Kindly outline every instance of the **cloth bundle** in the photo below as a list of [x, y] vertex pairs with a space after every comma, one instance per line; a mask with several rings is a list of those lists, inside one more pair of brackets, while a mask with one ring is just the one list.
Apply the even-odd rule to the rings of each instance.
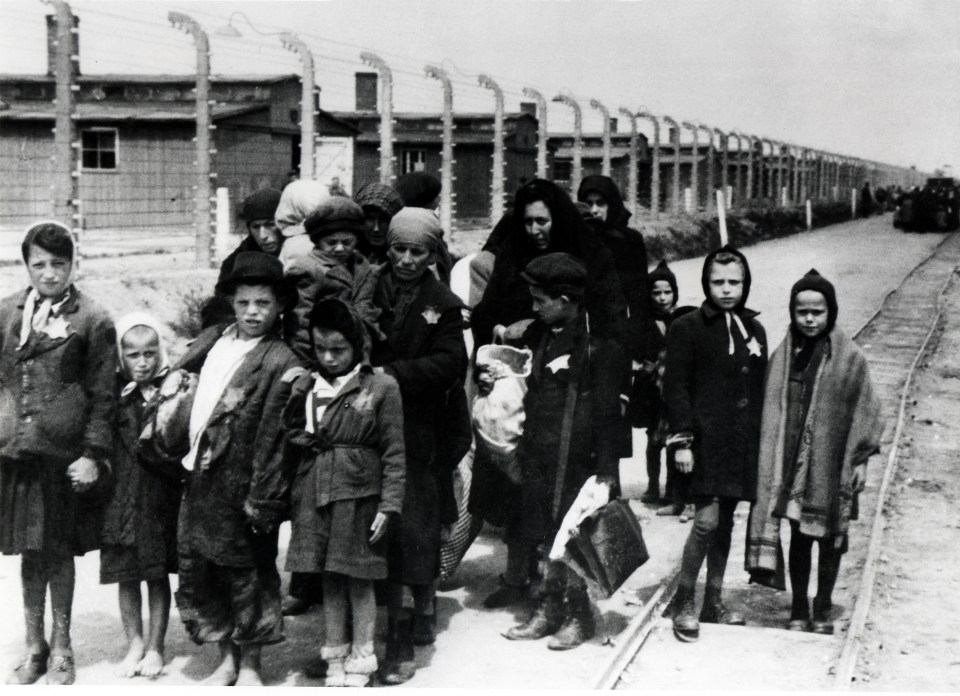
[[157, 473], [168, 478], [181, 478], [182, 472], [178, 463], [190, 449], [189, 427], [192, 408], [198, 381], [198, 376], [181, 369], [172, 372], [164, 379], [156, 399], [152, 401], [145, 416], [145, 426], [139, 438], [139, 447], [143, 462]]
[[458, 520], [450, 527], [450, 532], [441, 544], [440, 581], [448, 579], [456, 570], [466, 552], [478, 535], [483, 525], [482, 517], [473, 515], [468, 511], [470, 490], [472, 481], [472, 469], [474, 453], [472, 448], [453, 471], [454, 494], [458, 511]]
[[526, 378], [531, 374], [533, 351], [500, 345], [485, 345], [478, 348], [476, 366], [481, 380], [493, 380], [493, 385], [490, 392], [475, 399], [471, 414], [478, 448], [482, 448], [489, 459], [515, 484], [520, 484], [520, 471], [516, 456], [516, 449], [523, 431], [525, 416], [523, 402], [526, 391]]

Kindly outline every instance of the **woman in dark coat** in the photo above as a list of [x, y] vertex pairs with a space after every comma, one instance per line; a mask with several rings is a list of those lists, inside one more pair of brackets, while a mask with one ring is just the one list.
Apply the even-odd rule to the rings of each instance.
[[591, 215], [602, 223], [600, 238], [603, 243], [612, 253], [616, 270], [629, 311], [630, 325], [635, 328], [629, 339], [635, 340], [634, 333], [647, 313], [648, 293], [648, 257], [642, 233], [628, 226], [631, 213], [625, 208], [620, 190], [609, 176], [591, 175], [582, 180], [577, 196], [578, 200], [590, 206]]
[[497, 254], [492, 274], [483, 296], [471, 315], [471, 324], [476, 346], [492, 343], [497, 326], [507, 327], [521, 320], [534, 319], [528, 287], [519, 275], [534, 257], [551, 252], [566, 252], [580, 259], [588, 270], [585, 303], [592, 334], [623, 343], [626, 306], [611, 252], [590, 232], [566, 192], [552, 182], [538, 179], [522, 186], [517, 193], [515, 206], [509, 221], [510, 227]]
[[435, 214], [425, 209], [403, 208], [391, 221], [388, 237], [389, 266], [380, 277], [373, 301], [382, 312], [378, 324], [386, 340], [374, 340], [370, 364], [393, 377], [399, 385], [403, 404], [405, 443], [407, 456], [406, 491], [398, 525], [390, 527], [388, 557], [388, 604], [389, 626], [387, 656], [379, 675], [386, 683], [401, 683], [411, 678], [415, 671], [413, 641], [431, 643], [434, 584], [439, 575], [443, 491], [453, 489], [446, 483], [453, 475], [438, 444], [447, 425], [446, 412], [451, 390], [460, 387], [465, 375], [467, 359], [463, 336], [462, 302], [428, 270], [441, 243], [441, 227]]
[[696, 641], [700, 629], [694, 610], [694, 587], [705, 557], [708, 565], [706, 596], [699, 621], [742, 625], [743, 618], [725, 608], [720, 600], [736, 505], [741, 500], [753, 501], [756, 493], [757, 469], [764, 382], [767, 354], [765, 331], [752, 310], [746, 308], [751, 279], [746, 257], [727, 245], [705, 257], [702, 280], [706, 300], [698, 310], [677, 319], [668, 332], [664, 386], [669, 425], [668, 446], [675, 447], [678, 470], [691, 474], [688, 494], [696, 503], [695, 523], [685, 545], [676, 602], [673, 631], [681, 641]]

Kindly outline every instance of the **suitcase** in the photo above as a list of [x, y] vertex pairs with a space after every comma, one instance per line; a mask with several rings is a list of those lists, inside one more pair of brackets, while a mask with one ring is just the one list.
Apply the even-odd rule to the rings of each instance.
[[627, 500], [622, 498], [611, 501], [582, 520], [574, 536], [567, 542], [566, 549], [577, 572], [594, 585], [603, 597], [610, 597], [627, 579], [632, 573], [649, 559], [640, 525]]

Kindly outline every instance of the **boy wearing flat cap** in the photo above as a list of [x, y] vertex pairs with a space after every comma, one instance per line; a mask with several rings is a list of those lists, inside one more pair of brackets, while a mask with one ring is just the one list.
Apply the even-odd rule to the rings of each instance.
[[363, 210], [349, 198], [334, 196], [320, 203], [305, 219], [304, 227], [314, 247], [308, 255], [291, 260], [286, 269], [286, 274], [296, 289], [297, 300], [293, 310], [286, 316], [285, 331], [288, 342], [296, 355], [304, 362], [312, 361], [312, 346], [309, 330], [309, 317], [314, 305], [323, 299], [339, 299], [350, 305], [358, 312], [368, 331], [376, 336], [379, 313], [374, 307], [373, 298], [378, 276], [376, 269], [356, 249], [358, 240], [366, 228]]
[[[523, 587], [528, 581], [529, 559], [539, 545], [552, 543], [561, 522], [583, 486], [593, 475], [608, 496], [618, 494], [619, 435], [621, 427], [620, 397], [627, 389], [622, 375], [623, 353], [616, 343], [592, 336], [583, 303], [588, 271], [581, 261], [566, 253], [549, 253], [534, 258], [521, 274], [529, 286], [535, 318], [518, 343], [533, 350], [533, 365], [524, 402], [526, 421], [517, 452], [523, 475], [516, 515], [508, 524], [508, 569], [503, 583]], [[531, 640], [553, 635], [547, 647], [555, 651], [574, 648], [595, 635], [595, 620], [584, 580], [560, 561], [547, 562], [539, 607], [528, 621], [503, 634], [510, 640]]]
[[219, 643], [222, 662], [207, 682], [212, 685], [260, 685], [260, 647], [283, 640], [279, 577], [276, 565], [278, 525], [285, 515], [290, 482], [282, 461], [281, 413], [294, 381], [303, 371], [293, 353], [281, 339], [277, 328], [287, 296], [281, 261], [263, 252], [239, 253], [232, 272], [217, 288], [231, 300], [237, 321], [225, 329], [213, 327], [199, 334], [178, 367], [200, 374], [189, 423], [189, 452], [182, 461], [187, 477], [180, 513], [178, 537], [179, 583], [176, 599], [182, 620], [195, 643]]

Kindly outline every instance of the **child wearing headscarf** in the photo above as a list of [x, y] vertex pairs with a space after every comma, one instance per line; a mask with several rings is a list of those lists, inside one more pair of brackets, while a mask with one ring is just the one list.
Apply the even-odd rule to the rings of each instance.
[[[117, 357], [115, 328], [107, 312], [72, 284], [76, 251], [71, 230], [57, 221], [39, 221], [28, 228], [21, 247], [31, 286], [0, 301], [0, 553], [20, 556], [26, 629], [26, 653], [7, 680], [12, 684], [31, 684], [44, 675], [48, 684], [72, 684], [76, 676], [70, 634], [75, 577], [74, 557], [97, 548], [102, 499], [101, 490], [109, 476], [113, 442]], [[46, 640], [44, 622], [47, 587], [50, 591], [53, 625], [50, 643]]]
[[366, 686], [378, 667], [373, 645], [376, 608], [373, 582], [387, 577], [386, 529], [400, 512], [404, 493], [405, 451], [401, 398], [398, 385], [390, 375], [375, 373], [364, 359], [365, 328], [356, 311], [338, 299], [326, 299], [314, 305], [309, 319], [314, 372], [302, 375], [294, 384], [282, 418], [296, 453], [296, 472], [292, 489], [292, 534], [287, 557], [287, 570], [323, 574], [325, 641], [320, 657], [327, 663], [325, 686]]
[[[148, 404], [155, 400], [169, 366], [166, 350], [162, 344], [160, 325], [151, 315], [133, 312], [121, 318], [117, 325], [119, 363], [115, 447], [112, 459], [114, 484], [107, 505], [101, 530], [100, 579], [101, 584], [118, 583], [121, 620], [128, 643], [128, 651], [118, 670], [120, 677], [157, 677], [164, 665], [164, 642], [171, 602], [171, 590], [167, 575], [177, 571], [176, 530], [181, 488], [179, 477], [161, 477], [156, 469], [144, 467], [138, 454], [138, 439], [144, 427]], [[141, 582], [147, 582], [149, 614], [149, 635], [145, 644], [141, 614]]]
[[364, 212], [364, 231], [358, 243], [358, 249], [371, 264], [378, 266], [386, 263], [387, 237], [390, 221], [397, 212], [404, 207], [404, 200], [396, 190], [382, 183], [374, 182], [362, 187], [354, 196], [354, 200]]
[[308, 215], [331, 196], [327, 187], [317, 180], [304, 179], [292, 181], [284, 188], [276, 209], [275, 220], [283, 238], [279, 257], [285, 270], [296, 260], [305, 257], [312, 251], [313, 247], [303, 223]]
[[[782, 518], [789, 520], [791, 530], [789, 568], [793, 597], [789, 629], [832, 634], [831, 597], [838, 573], [840, 560], [848, 545], [849, 520], [856, 519], [856, 497], [865, 485], [867, 459], [878, 451], [883, 428], [879, 401], [872, 387], [866, 358], [859, 347], [836, 325], [838, 308], [834, 286], [813, 268], [792, 287], [790, 298], [791, 325], [783, 341], [772, 356], [767, 373], [760, 445], [757, 493], [749, 524], [746, 567], [752, 580], [784, 589], [779, 529]], [[807, 593], [811, 566], [811, 550], [816, 539], [819, 552], [817, 595], [814, 600], [812, 621]]]

